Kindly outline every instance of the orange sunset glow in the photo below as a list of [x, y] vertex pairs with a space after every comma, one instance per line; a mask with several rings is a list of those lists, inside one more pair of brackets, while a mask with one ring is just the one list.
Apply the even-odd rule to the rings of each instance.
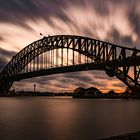
[[[140, 49], [140, 1], [136, 0], [121, 0], [123, 1], [115, 0], [97, 0], [54, 0], [34, 0], [24, 1], [10, 0], [10, 4], [5, 0], [1, 0], [0, 3], [0, 73], [11, 59], [17, 53], [22, 49], [31, 43], [43, 37], [39, 34], [41, 33], [43, 36], [54, 35], [79, 35], [97, 39], [116, 44], [129, 47]], [[68, 90], [73, 90], [78, 87], [82, 87], [86, 88], [91, 87], [96, 87], [102, 91], [106, 92], [113, 89], [117, 92], [123, 92], [126, 88], [125, 84], [123, 83], [115, 77], [108, 77], [104, 71], [91, 70], [93, 71], [77, 72], [67, 73], [33, 78], [20, 81], [14, 83], [11, 89], [22, 90], [33, 90], [33, 84], [37, 84], [37, 90], [42, 91], [55, 91], [53, 92]]]

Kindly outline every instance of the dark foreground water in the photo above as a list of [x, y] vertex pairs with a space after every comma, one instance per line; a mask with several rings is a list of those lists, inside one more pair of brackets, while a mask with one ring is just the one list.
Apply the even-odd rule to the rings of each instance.
[[110, 99], [78, 99], [54, 97], [50, 98], [44, 97], [19, 97], [17, 98], [0, 98], [0, 140], [94, 140], [114, 135], [118, 135], [131, 132], [138, 131], [140, 130], [140, 100]]

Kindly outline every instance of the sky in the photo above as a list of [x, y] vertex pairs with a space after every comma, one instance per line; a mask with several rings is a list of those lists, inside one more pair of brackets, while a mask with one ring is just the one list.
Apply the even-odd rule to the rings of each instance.
[[[2, 71], [6, 64], [10, 61], [12, 57], [22, 49], [31, 43], [41, 38], [40, 33], [44, 35], [59, 35], [57, 34], [79, 35], [93, 38], [129, 47], [135, 47], [140, 49], [140, 0], [74, 0], [0, 0], [0, 71]], [[110, 78], [106, 75], [104, 71], [96, 71], [92, 70], [92, 71], [81, 72], [61, 74], [33, 78], [14, 83], [12, 87], [18, 90], [22, 89], [27, 90], [33, 90], [33, 85], [36, 84], [37, 90], [40, 91], [56, 91], [54, 92], [72, 90], [78, 87], [96, 87], [103, 91], [114, 90], [118, 92], [125, 90], [126, 86], [122, 82], [115, 78]]]

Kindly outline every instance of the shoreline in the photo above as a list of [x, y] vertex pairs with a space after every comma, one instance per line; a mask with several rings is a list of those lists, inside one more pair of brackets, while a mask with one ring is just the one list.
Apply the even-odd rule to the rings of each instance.
[[126, 99], [124, 100], [131, 99], [140, 99], [140, 96], [81, 96], [67, 95], [62, 95], [64, 96], [60, 95], [56, 95], [52, 96], [51, 94], [51, 96], [47, 95], [11, 95], [7, 96], [0, 96], [0, 98], [3, 97], [57, 97], [55, 96], [64, 97], [72, 97], [74, 99]]
[[100, 139], [103, 140], [140, 140], [140, 131], [136, 131], [138, 132], [134, 132], [121, 135], [116, 136], [112, 136], [107, 138]]
[[76, 98], [79, 99], [140, 99], [140, 96], [71, 96], [76, 99]]

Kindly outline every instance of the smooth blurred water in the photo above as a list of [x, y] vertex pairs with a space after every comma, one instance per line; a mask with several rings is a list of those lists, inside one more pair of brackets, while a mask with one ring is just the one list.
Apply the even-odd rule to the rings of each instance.
[[140, 130], [140, 100], [110, 99], [78, 99], [54, 97], [49, 98], [47, 97], [14, 97], [10, 98], [0, 98], [0, 140], [61, 140], [94, 140], [114, 135], [119, 135], [125, 133], [132, 132]]

